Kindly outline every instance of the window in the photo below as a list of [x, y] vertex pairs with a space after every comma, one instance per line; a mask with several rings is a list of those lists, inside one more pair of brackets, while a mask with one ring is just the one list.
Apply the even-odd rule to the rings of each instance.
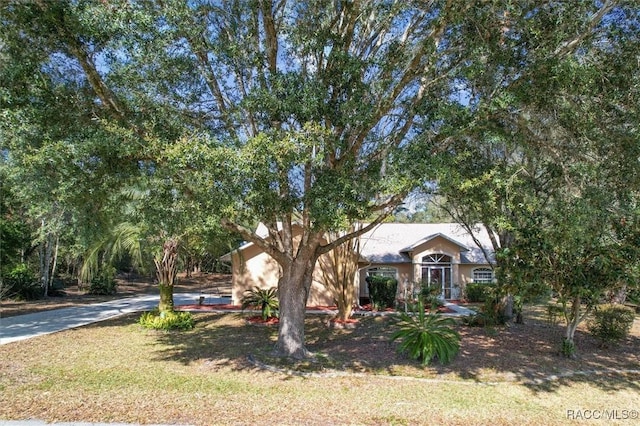
[[392, 267], [387, 267], [381, 266], [383, 267], [372, 267], [367, 269], [367, 276], [379, 276], [393, 278], [397, 278], [397, 269]]
[[494, 281], [494, 277], [493, 270], [489, 268], [476, 268], [473, 271], [472, 279], [473, 277], [473, 283], [491, 283]]

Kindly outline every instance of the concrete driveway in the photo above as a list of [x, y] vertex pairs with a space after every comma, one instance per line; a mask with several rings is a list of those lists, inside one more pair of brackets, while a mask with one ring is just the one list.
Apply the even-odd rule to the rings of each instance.
[[[4, 318], [0, 318], [0, 345], [6, 344], [85, 325], [113, 318], [130, 313], [150, 310], [159, 305], [159, 295], [143, 295], [94, 304], [46, 311]], [[176, 305], [192, 304], [197, 303], [201, 293], [176, 293], [173, 300]], [[229, 298], [208, 298], [206, 303], [229, 303]]]

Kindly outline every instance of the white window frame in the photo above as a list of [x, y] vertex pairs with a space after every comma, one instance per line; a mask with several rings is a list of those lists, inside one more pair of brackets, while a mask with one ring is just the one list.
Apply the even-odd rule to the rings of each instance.
[[480, 267], [478, 268], [474, 268], [472, 272], [472, 282], [476, 284], [489, 284], [494, 282], [495, 277], [494, 272], [491, 268], [485, 267]]

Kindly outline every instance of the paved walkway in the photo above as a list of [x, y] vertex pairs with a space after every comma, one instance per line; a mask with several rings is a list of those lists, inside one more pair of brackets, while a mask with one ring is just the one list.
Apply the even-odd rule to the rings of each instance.
[[[4, 318], [0, 318], [0, 345], [81, 326], [113, 318], [130, 313], [150, 310], [159, 305], [159, 295], [146, 295], [119, 299], [101, 303], [52, 310]], [[176, 293], [173, 300], [176, 305], [192, 304], [197, 303], [201, 293]], [[207, 297], [206, 303], [229, 303], [230, 298], [213, 298]]]

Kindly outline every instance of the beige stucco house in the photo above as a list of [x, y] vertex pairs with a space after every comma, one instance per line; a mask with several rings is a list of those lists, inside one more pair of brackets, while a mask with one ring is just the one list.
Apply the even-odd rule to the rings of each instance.
[[[453, 300], [462, 298], [465, 284], [472, 282], [485, 283], [494, 281], [492, 266], [494, 253], [489, 236], [484, 228], [479, 226], [471, 234], [458, 224], [453, 223], [435, 224], [417, 224], [383, 223], [360, 237], [360, 262], [355, 279], [354, 291], [361, 300], [368, 298], [368, 288], [365, 280], [368, 275], [382, 275], [396, 278], [398, 282], [398, 298], [403, 299], [419, 289], [420, 282], [426, 281], [441, 286], [443, 299]], [[268, 255], [253, 243], [246, 243], [221, 259], [232, 263], [232, 296], [234, 304], [239, 304], [245, 291], [256, 286], [263, 288], [277, 286], [280, 275], [279, 265]], [[334, 304], [333, 297], [323, 284], [323, 277], [317, 265], [308, 302], [309, 306]]]

